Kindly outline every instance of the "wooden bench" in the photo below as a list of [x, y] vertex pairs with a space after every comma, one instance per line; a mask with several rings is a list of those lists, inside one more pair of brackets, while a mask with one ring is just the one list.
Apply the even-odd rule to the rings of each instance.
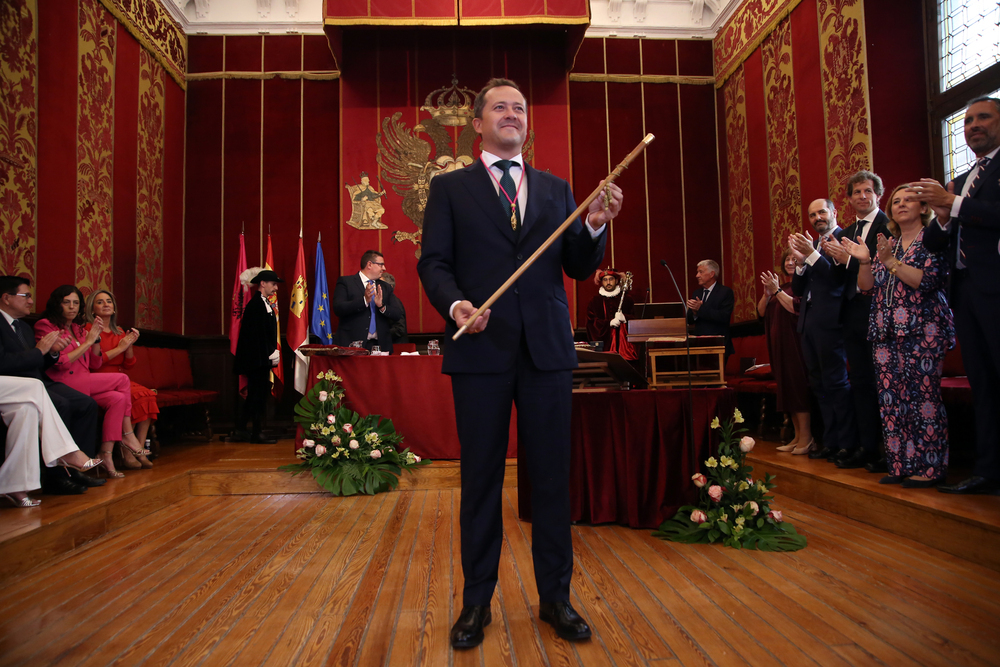
[[[195, 388], [188, 350], [181, 349], [138, 346], [134, 347], [136, 364], [126, 372], [132, 380], [150, 389], [155, 389], [157, 394], [157, 404], [160, 410], [159, 421], [167, 420], [173, 427], [175, 418], [178, 425], [185, 428], [180, 433], [201, 435], [207, 442], [213, 438], [209, 406], [219, 398], [219, 391]], [[192, 408], [200, 416], [198, 428], [192, 431], [189, 427]], [[158, 436], [157, 421], [150, 428], [150, 438], [155, 447], [159, 447]]]

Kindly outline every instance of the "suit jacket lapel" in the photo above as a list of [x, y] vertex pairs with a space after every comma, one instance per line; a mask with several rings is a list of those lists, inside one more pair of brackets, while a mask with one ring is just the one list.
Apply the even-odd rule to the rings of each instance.
[[[463, 181], [468, 192], [486, 217], [499, 227], [506, 237], [513, 242], [514, 238], [514, 232], [510, 224], [510, 219], [505, 214], [500, 204], [498, 193], [486, 168], [481, 159], [477, 159], [474, 164], [466, 168], [467, 174]], [[529, 197], [531, 191], [529, 186]]]

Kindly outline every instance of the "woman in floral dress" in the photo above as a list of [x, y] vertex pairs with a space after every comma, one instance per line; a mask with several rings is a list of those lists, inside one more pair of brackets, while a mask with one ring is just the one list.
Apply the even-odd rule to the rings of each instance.
[[945, 479], [948, 465], [948, 443], [947, 418], [940, 388], [944, 357], [955, 341], [953, 317], [945, 295], [949, 268], [946, 255], [929, 252], [923, 245], [923, 231], [931, 217], [930, 209], [905, 193], [908, 183], [895, 188], [889, 198], [889, 229], [895, 239], [878, 236], [876, 259], [870, 260], [865, 246], [842, 238], [841, 245], [861, 263], [857, 287], [866, 292], [874, 292], [869, 331], [878, 378], [879, 399], [889, 474], [879, 481], [885, 484], [901, 483], [906, 488], [930, 487]]

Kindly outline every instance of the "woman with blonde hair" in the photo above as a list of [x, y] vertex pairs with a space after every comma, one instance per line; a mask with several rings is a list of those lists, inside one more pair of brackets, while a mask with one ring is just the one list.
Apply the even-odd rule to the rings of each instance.
[[[107, 290], [99, 290], [92, 293], [87, 297], [84, 315], [88, 323], [88, 332], [98, 316], [104, 323], [104, 327], [100, 334], [100, 343], [104, 360], [99, 372], [127, 373], [136, 363], [133, 346], [140, 335], [137, 329], [124, 330], [117, 324], [117, 305], [113, 294]], [[151, 423], [156, 419], [159, 412], [155, 391], [130, 380], [130, 389], [132, 401], [131, 416], [137, 440], [144, 444]], [[151, 468], [152, 464], [145, 455], [133, 456], [132, 452], [123, 450], [123, 467], [130, 469], [143, 468]]]

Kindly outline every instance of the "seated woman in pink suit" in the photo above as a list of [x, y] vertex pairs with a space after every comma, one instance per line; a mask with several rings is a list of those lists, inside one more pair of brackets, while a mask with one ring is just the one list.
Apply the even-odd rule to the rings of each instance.
[[[133, 367], [136, 361], [133, 345], [140, 335], [136, 329], [124, 330], [117, 324], [116, 303], [113, 294], [106, 290], [98, 290], [88, 295], [84, 315], [88, 323], [85, 328], [90, 331], [96, 318], [100, 318], [104, 323], [104, 328], [100, 334], [100, 344], [103, 355], [103, 364], [98, 370], [102, 373], [122, 373]], [[155, 391], [130, 380], [132, 406], [130, 415], [138, 442], [144, 443], [151, 423], [159, 413]], [[152, 463], [143, 455], [133, 457], [129, 450], [123, 449], [123, 467], [130, 469], [152, 467]]]
[[111, 456], [116, 442], [136, 455], [149, 455], [134, 435], [130, 417], [131, 407], [131, 396], [128, 376], [120, 373], [91, 373], [102, 366], [102, 354], [99, 342], [104, 322], [98, 318], [88, 333], [81, 324], [82, 293], [73, 285], [64, 285], [55, 289], [49, 298], [43, 316], [35, 325], [36, 340], [53, 331], [61, 331], [68, 344], [59, 354], [59, 360], [45, 372], [52, 378], [92, 397], [104, 412], [101, 451], [102, 466], [110, 477], [124, 477], [115, 469]]

